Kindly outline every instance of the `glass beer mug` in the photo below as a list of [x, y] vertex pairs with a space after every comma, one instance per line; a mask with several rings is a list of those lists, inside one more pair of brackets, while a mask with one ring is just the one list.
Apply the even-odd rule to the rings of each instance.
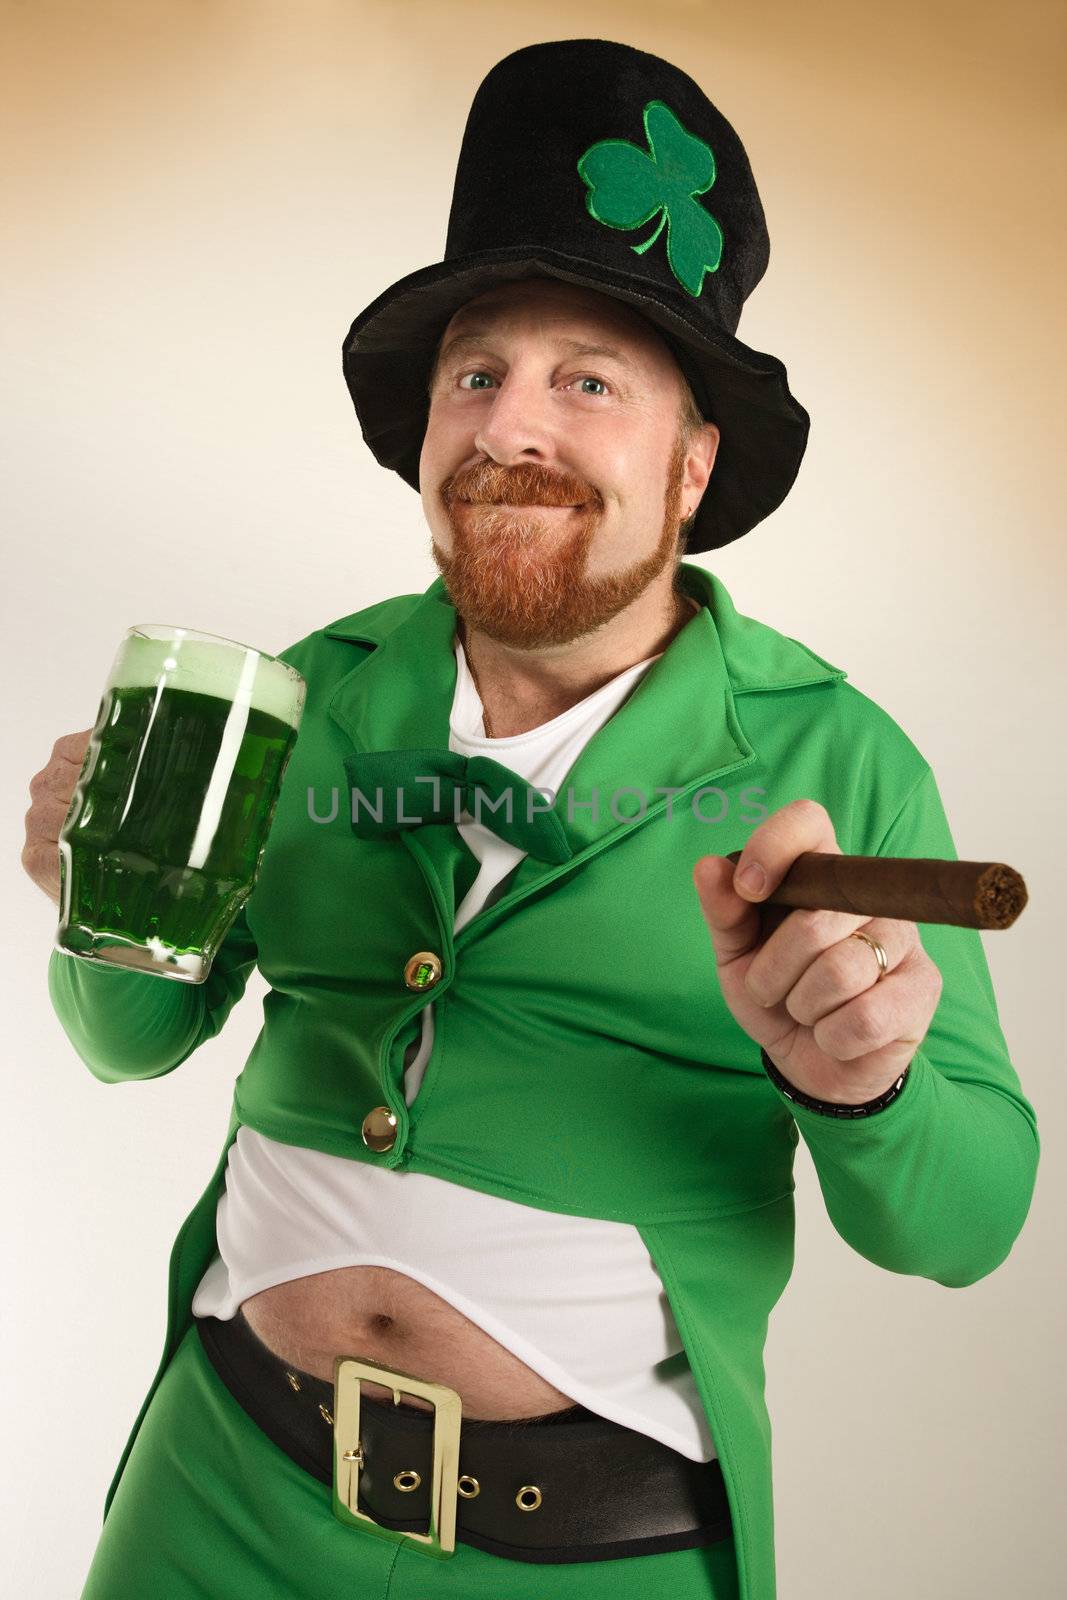
[[205, 980], [218, 947], [254, 885], [286, 767], [296, 741], [306, 690], [305, 679], [284, 661], [233, 641], [178, 626], [144, 625], [128, 628], [109, 673], [84, 761], [59, 838], [61, 890], [56, 949], [72, 955], [198, 984]]

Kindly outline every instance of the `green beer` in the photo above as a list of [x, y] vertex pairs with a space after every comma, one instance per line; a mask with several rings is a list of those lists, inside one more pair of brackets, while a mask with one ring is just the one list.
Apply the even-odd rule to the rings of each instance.
[[254, 884], [288, 759], [295, 744], [305, 693], [304, 679], [288, 664], [241, 645], [184, 629], [148, 626], [127, 631], [104, 691], [82, 769], [60, 835], [61, 908], [56, 947], [67, 953], [196, 983], [205, 981], [217, 948]]

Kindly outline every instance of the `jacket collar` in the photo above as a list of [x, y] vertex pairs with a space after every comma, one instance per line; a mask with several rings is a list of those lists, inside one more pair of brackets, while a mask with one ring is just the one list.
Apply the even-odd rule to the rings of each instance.
[[[734, 694], [786, 689], [846, 678], [848, 674], [794, 639], [736, 610], [722, 580], [703, 567], [682, 561], [679, 578], [685, 590], [710, 611]], [[328, 637], [380, 646], [400, 627], [406, 625], [417, 611], [424, 617], [432, 602], [435, 609], [448, 613], [448, 628], [454, 633], [456, 618], [446, 592], [443, 577], [436, 578], [422, 595], [404, 597], [414, 602], [402, 618], [396, 618], [397, 596], [358, 612], [346, 614], [322, 630]], [[450, 635], [449, 652], [453, 692], [455, 676]]]
[[[590, 739], [562, 784], [556, 807], [577, 859], [591, 847], [619, 836], [667, 807], [669, 788], [680, 801], [688, 791], [738, 774], [757, 759], [736, 711], [735, 696], [838, 681], [847, 675], [797, 641], [737, 611], [720, 579], [703, 567], [682, 562], [679, 582], [701, 605], [617, 711]], [[398, 618], [397, 598], [339, 619], [322, 630], [327, 637], [374, 646], [337, 685], [328, 712], [357, 750], [447, 747], [456, 679], [454, 644], [456, 614], [440, 575]], [[621, 820], [611, 813], [612, 796]]]

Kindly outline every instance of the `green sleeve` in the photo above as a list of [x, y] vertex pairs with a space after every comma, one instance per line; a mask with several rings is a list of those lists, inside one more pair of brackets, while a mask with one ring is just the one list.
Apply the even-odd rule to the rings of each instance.
[[[858, 1253], [887, 1270], [925, 1277], [949, 1287], [964, 1287], [990, 1273], [1005, 1260], [1027, 1217], [1035, 1184], [1040, 1149], [1034, 1109], [1022, 1091], [1002, 1032], [980, 931], [936, 924], [919, 924], [919, 938], [944, 979], [939, 1004], [899, 1096], [882, 1111], [857, 1119], [837, 1119], [794, 1104], [781, 1094], [809, 1148], [830, 1218], [837, 1232]], [[932, 771], [927, 766], [874, 854], [959, 859]], [[1011, 938], [1011, 932], [993, 932], [990, 939]]]
[[258, 952], [242, 906], [213, 960], [207, 979], [201, 984], [191, 984], [76, 957], [52, 948], [47, 977], [49, 997], [61, 1024], [75, 1051], [96, 1077], [107, 1084], [163, 1076], [186, 1060], [204, 1041], [215, 1036], [243, 993]]

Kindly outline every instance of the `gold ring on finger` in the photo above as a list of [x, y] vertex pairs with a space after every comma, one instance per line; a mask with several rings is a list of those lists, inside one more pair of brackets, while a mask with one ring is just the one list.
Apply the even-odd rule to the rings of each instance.
[[887, 954], [883, 946], [876, 940], [863, 931], [855, 930], [851, 936], [865, 941], [871, 948], [878, 962], [879, 972], [875, 982], [879, 981], [888, 971], [888, 961]]

